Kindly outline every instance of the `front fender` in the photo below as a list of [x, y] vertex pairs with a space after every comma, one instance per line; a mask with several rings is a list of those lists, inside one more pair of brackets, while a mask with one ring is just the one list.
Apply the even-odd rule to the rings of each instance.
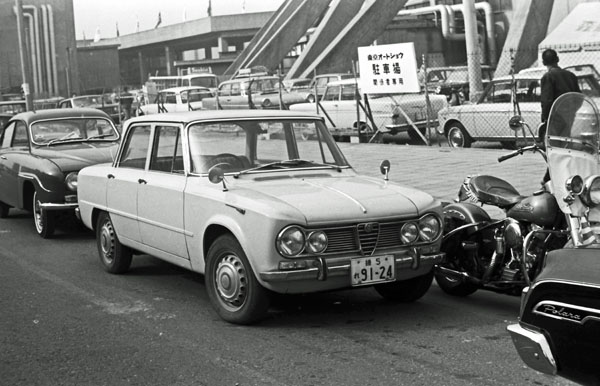
[[460, 203], [453, 203], [448, 205], [443, 208], [444, 220], [445, 227], [444, 232], [444, 240], [448, 239], [458, 232], [465, 228], [462, 227], [458, 228], [454, 225], [458, 224], [463, 225], [467, 224], [471, 226], [467, 228], [472, 234], [491, 222], [491, 218], [485, 210], [479, 206], [471, 203], [462, 202]]

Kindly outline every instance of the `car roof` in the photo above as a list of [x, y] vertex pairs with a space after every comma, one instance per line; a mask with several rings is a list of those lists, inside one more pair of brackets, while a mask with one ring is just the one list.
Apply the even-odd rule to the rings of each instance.
[[164, 89], [160, 91], [161, 93], [168, 92], [180, 93], [184, 91], [191, 90], [196, 90], [200, 89], [205, 91], [210, 92], [210, 89], [206, 87], [198, 86], [181, 86], [177, 87], [173, 87]]
[[272, 76], [269, 75], [265, 76], [253, 76], [243, 77], [232, 79], [225, 81], [223, 81], [220, 85], [224, 84], [235, 83], [248, 82], [251, 80], [271, 79], [279, 81], [279, 78], [276, 76]]
[[110, 120], [110, 116], [101, 110], [93, 108], [59, 108], [55, 109], [49, 109], [19, 113], [12, 118], [14, 120], [18, 119], [24, 121], [28, 124], [38, 121], [43, 120], [70, 118], [106, 118]]
[[[542, 74], [537, 71], [531, 71], [521, 72], [514, 74], [514, 80], [535, 80], [540, 81]], [[513, 78], [511, 75], [507, 75], [505, 76], [493, 78], [493, 82], [499, 81], [510, 80]], [[581, 74], [575, 74], [577, 78], [593, 77], [593, 75], [591, 74], [579, 73]]]
[[359, 80], [356, 78], [347, 78], [349, 79], [338, 80], [329, 82], [328, 85], [329, 86], [348, 85], [352, 84], [359, 83]]
[[237, 110], [203, 110], [165, 113], [151, 114], [133, 118], [127, 121], [129, 125], [134, 123], [151, 121], [156, 122], [179, 122], [183, 123], [201, 120], [232, 120], [264, 118], [268, 119], [287, 118], [291, 119], [298, 118], [307, 118], [311, 119], [322, 120], [322, 117], [313, 113], [307, 113], [295, 111], [283, 110], [261, 110], [241, 109]]

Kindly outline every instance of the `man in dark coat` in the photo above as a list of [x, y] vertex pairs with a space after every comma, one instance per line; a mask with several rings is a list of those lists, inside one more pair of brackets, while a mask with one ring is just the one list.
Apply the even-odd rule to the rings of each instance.
[[[542, 54], [542, 59], [543, 65], [547, 67], [548, 71], [541, 77], [541, 122], [546, 124], [553, 102], [561, 95], [568, 92], [581, 92], [576, 76], [571, 72], [567, 70], [561, 69], [558, 65], [559, 58], [555, 50], [551, 49], [546, 49]], [[540, 128], [540, 138], [543, 142], [546, 127]]]

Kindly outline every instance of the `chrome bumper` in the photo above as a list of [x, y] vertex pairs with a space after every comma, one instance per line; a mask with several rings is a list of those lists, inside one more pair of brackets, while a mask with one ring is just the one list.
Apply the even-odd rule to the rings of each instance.
[[78, 203], [40, 203], [39, 205], [42, 210], [47, 210], [52, 211], [63, 210], [74, 209], [78, 207]]
[[549, 344], [546, 338], [542, 333], [525, 328], [518, 324], [507, 325], [507, 329], [511, 335], [514, 344], [521, 358], [528, 366], [537, 371], [547, 374], [556, 375], [557, 371], [557, 366]]
[[[330, 277], [346, 276], [350, 279], [350, 259], [347, 259], [349, 263], [338, 265], [333, 265], [329, 266], [326, 259], [322, 258], [317, 258], [312, 263], [313, 267], [294, 270], [261, 272], [259, 275], [262, 280], [266, 282], [277, 282], [301, 280], [319, 280], [323, 281]], [[409, 269], [416, 270], [423, 264], [433, 265], [441, 263], [446, 253], [440, 253], [424, 255], [407, 251], [400, 253], [395, 253], [395, 264], [396, 270]]]

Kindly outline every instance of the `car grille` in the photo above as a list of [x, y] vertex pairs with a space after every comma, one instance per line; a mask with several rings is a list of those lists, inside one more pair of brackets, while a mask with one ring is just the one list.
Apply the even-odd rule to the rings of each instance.
[[361, 223], [347, 226], [323, 229], [328, 238], [328, 245], [323, 254], [351, 253], [349, 252], [359, 253], [366, 255], [372, 255], [379, 249], [397, 248], [403, 245], [400, 236], [400, 231], [402, 227], [407, 221], [399, 221], [382, 223], [376, 222]]

